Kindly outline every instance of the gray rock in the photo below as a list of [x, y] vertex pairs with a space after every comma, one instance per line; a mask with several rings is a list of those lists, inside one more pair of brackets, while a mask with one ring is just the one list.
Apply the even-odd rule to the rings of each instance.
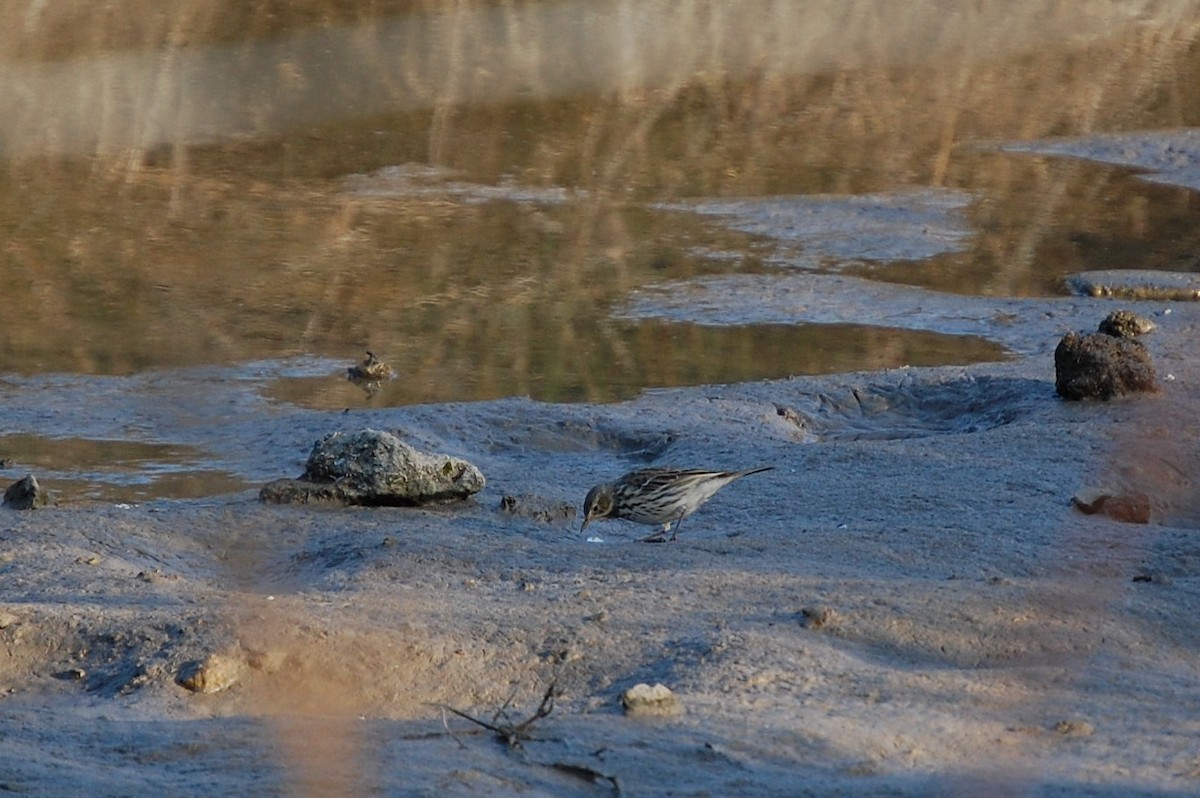
[[36, 509], [42, 507], [49, 506], [55, 503], [51, 494], [41, 486], [34, 475], [30, 474], [10, 485], [4, 492], [3, 505], [10, 508], [20, 510]]
[[412, 506], [434, 502], [464, 499], [484, 488], [485, 478], [478, 468], [469, 462], [443, 454], [420, 453], [388, 432], [367, 429], [354, 433], [331, 433], [317, 442], [310, 453], [304, 474], [299, 479], [280, 479], [267, 484], [260, 490], [260, 500], [270, 503], [296, 503], [333, 502], [355, 505], [380, 506]]

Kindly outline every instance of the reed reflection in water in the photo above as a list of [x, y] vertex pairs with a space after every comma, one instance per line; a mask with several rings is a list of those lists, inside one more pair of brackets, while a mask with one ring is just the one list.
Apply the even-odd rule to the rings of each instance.
[[[625, 394], [626, 387], [790, 375], [810, 367], [851, 369], [997, 356], [978, 341], [956, 347], [878, 330], [893, 358], [883, 362], [843, 328], [807, 330], [795, 346], [757, 344], [764, 332], [735, 328], [696, 334], [695, 345], [666, 346], [610, 320], [609, 311], [639, 285], [712, 273], [768, 270], [769, 243], [650, 206], [688, 197], [885, 192], [915, 186], [972, 191], [970, 247], [934, 260], [937, 288], [967, 292], [1047, 294], [1061, 272], [1085, 269], [1115, 247], [1169, 261], [1196, 243], [1187, 226], [1195, 201], [1183, 192], [1137, 185], [1121, 170], [985, 152], [974, 143], [1196, 123], [1197, 21], [1194, 2], [1018, 2], [1005, 5], [769, 2], [418, 2], [362, 4], [314, 0], [282, 8], [209, 0], [162, 6], [129, 0], [93, 10], [28, 1], [0, 8], [0, 100], [9, 111], [0, 120], [0, 220], [6, 235], [0, 275], [18, 317], [0, 329], [4, 371], [108, 373], [309, 353], [354, 361], [366, 347], [387, 354], [413, 386], [405, 401], [531, 393], [544, 398], [601, 399]], [[407, 196], [368, 197], [349, 190], [353, 176], [411, 163], [446, 169], [446, 178]], [[927, 281], [920, 262], [879, 266], [891, 280]], [[489, 202], [451, 189], [446, 182], [512, 189]], [[562, 200], [547, 201], [531, 189], [563, 190]]]

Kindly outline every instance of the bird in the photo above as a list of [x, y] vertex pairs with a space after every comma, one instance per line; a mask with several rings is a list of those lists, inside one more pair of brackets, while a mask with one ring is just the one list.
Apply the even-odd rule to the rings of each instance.
[[362, 362], [347, 368], [347, 378], [353, 382], [364, 382], [381, 381], [392, 376], [392, 368], [369, 350], [365, 351], [367, 356]]
[[584, 517], [581, 532], [593, 521], [608, 518], [621, 518], [647, 525], [663, 525], [661, 530], [645, 538], [642, 542], [662, 542], [670, 530], [670, 540], [675, 540], [682, 519], [692, 514], [722, 488], [734, 481], [748, 475], [773, 469], [772, 465], [736, 471], [715, 471], [666, 467], [643, 468], [628, 473], [613, 482], [596, 485], [588, 493], [584, 501]]

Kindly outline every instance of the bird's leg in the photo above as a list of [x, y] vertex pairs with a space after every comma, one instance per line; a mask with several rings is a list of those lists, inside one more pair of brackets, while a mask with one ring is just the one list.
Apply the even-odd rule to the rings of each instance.
[[[675, 522], [669, 541], [674, 541], [677, 539], [677, 535], [678, 529], [684, 517], [682, 513], [679, 518]], [[664, 525], [664, 534], [666, 530], [666, 525]]]
[[668, 522], [663, 524], [663, 528], [660, 530], [644, 538], [640, 539], [640, 542], [660, 543], [666, 540], [666, 534], [670, 526], [670, 522]]

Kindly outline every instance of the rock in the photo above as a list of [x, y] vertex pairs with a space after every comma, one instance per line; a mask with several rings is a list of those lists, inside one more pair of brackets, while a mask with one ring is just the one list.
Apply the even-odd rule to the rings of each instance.
[[464, 499], [484, 488], [485, 478], [478, 468], [469, 462], [443, 454], [426, 454], [417, 451], [390, 433], [368, 429], [353, 433], [330, 433], [317, 442], [310, 453], [304, 474], [299, 479], [279, 479], [265, 485], [260, 492], [260, 500], [270, 503], [306, 503], [327, 501], [353, 505], [380, 506], [414, 506], [434, 502]]
[[834, 609], [824, 606], [806, 607], [801, 609], [801, 624], [806, 628], [814, 630], [818, 630], [836, 623], [838, 619], [838, 614]]
[[1151, 510], [1149, 497], [1142, 493], [1119, 494], [1102, 489], [1084, 489], [1072, 497], [1072, 504], [1084, 514], [1103, 514], [1119, 521], [1130, 523], [1146, 524], [1150, 522]]
[[1094, 726], [1086, 720], [1067, 719], [1059, 721], [1052, 727], [1054, 732], [1062, 736], [1075, 737], [1085, 737], [1092, 736], [1095, 732]]
[[667, 687], [657, 682], [653, 687], [645, 683], [640, 683], [625, 691], [621, 696], [621, 704], [627, 714], [633, 716], [671, 716], [681, 714], [683, 710], [682, 705], [677, 696]]
[[1148, 349], [1135, 338], [1154, 329], [1154, 323], [1125, 309], [1112, 312], [1100, 323], [1098, 332], [1089, 334], [1066, 333], [1055, 349], [1056, 392], [1067, 400], [1099, 399], [1106, 400], [1135, 393], [1152, 393], [1158, 390], [1155, 368]]
[[240, 657], [214, 653], [200, 661], [193, 661], [182, 665], [175, 682], [189, 691], [209, 694], [218, 692], [229, 688], [239, 680], [245, 668], [245, 663]]
[[555, 524], [570, 523], [576, 518], [577, 510], [573, 504], [565, 502], [559, 502], [534, 495], [525, 494], [521, 495], [506, 495], [502, 497], [500, 504], [500, 511], [515, 516], [529, 518], [540, 523]]
[[34, 475], [30, 474], [10, 485], [4, 492], [3, 505], [12, 509], [23, 510], [35, 509], [53, 505], [55, 501], [49, 491], [41, 487]]
[[1120, 338], [1135, 338], [1153, 331], [1157, 325], [1151, 320], [1127, 310], [1122, 309], [1111, 312], [1098, 324], [1098, 332]]

